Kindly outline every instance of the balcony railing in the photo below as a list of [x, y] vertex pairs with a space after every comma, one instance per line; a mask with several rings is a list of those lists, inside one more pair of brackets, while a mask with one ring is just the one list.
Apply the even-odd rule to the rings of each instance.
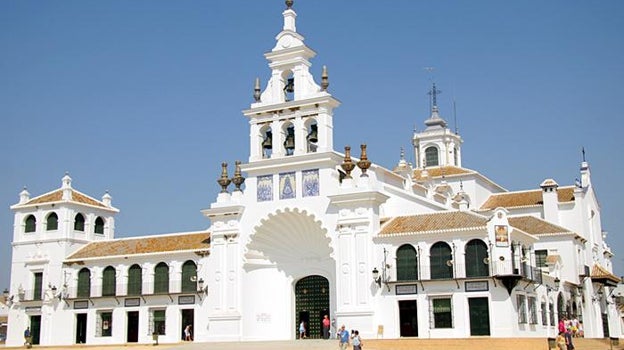
[[426, 281], [452, 279], [460, 279], [483, 278], [503, 276], [516, 276], [542, 284], [542, 273], [541, 269], [527, 264], [516, 266], [510, 262], [502, 261], [495, 261], [497, 262], [475, 266], [467, 266], [463, 264], [451, 262], [443, 266], [437, 266], [436, 273], [432, 278], [431, 269], [431, 265], [427, 264], [423, 264], [419, 265], [419, 270], [415, 279], [411, 279], [395, 280], [396, 271], [390, 270], [388, 273], [390, 282]]
[[103, 284], [92, 285], [88, 288], [68, 287], [65, 293], [65, 299], [71, 299], [109, 297], [147, 296], [152, 295], [165, 295], [172, 294], [195, 293], [199, 290], [196, 282], [191, 283], [187, 282], [183, 283], [179, 280], [173, 280], [167, 285], [160, 283], [156, 284], [152, 282], [144, 282], [140, 284], [134, 283], [117, 283], [114, 289], [107, 289], [103, 295]]

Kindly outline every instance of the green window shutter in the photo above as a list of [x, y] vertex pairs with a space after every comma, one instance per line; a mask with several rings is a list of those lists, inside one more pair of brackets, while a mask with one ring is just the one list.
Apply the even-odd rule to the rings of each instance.
[[29, 215], [26, 219], [25, 224], [25, 231], [26, 233], [35, 232], [36, 230], [36, 219], [33, 215]]
[[109, 266], [109, 267], [105, 268], [103, 272], [102, 292], [102, 296], [116, 296], [116, 272], [113, 267]]
[[444, 242], [438, 242], [433, 245], [430, 252], [431, 279], [444, 279], [453, 277], [453, 268], [452, 264], [447, 263], [450, 261], [452, 262], [452, 258], [451, 249], [449, 245]]
[[160, 294], [169, 293], [169, 268], [166, 263], [162, 262], [155, 267], [154, 282], [154, 294]]
[[197, 283], [196, 285], [197, 277], [197, 273], [196, 264], [192, 261], [186, 261], [182, 267], [182, 280], [181, 282], [182, 292], [186, 293], [191, 292], [197, 292]]
[[142, 268], [136, 264], [131, 266], [128, 272], [128, 278], [127, 295], [134, 296], [142, 294]]
[[417, 254], [415, 249], [410, 245], [402, 245], [397, 251], [397, 281], [412, 281], [418, 279], [418, 273]]
[[90, 269], [84, 268], [79, 271], [78, 275], [78, 279], [77, 298], [90, 298], [91, 276]]
[[46, 229], [47, 231], [56, 230], [58, 229], [58, 218], [57, 214], [53, 212], [47, 218], [47, 222]]
[[489, 275], [488, 269], [488, 265], [486, 262], [488, 257], [487, 246], [483, 241], [479, 240], [471, 240], [466, 246], [465, 258], [466, 268], [466, 277], [484, 277]]

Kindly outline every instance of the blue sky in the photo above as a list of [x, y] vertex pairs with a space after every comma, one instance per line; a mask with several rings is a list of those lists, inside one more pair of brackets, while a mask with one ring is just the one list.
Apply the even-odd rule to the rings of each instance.
[[[108, 189], [117, 208], [116, 232], [118, 237], [205, 229], [209, 223], [199, 212], [216, 199], [221, 162], [248, 159], [248, 123], [240, 111], [250, 106], [255, 76], [266, 82], [270, 72], [263, 54], [273, 48], [275, 35], [281, 30], [283, 1], [234, 1], [88, 0], [58, 1], [0, 0], [0, 165], [0, 234], [5, 243], [0, 246], [0, 264], [9, 267], [13, 222], [11, 209], [24, 185], [33, 197], [60, 187], [62, 175], [69, 170], [75, 188], [99, 199]], [[427, 92], [433, 80], [442, 92], [438, 100], [442, 116], [453, 123], [452, 100], [456, 100], [457, 125], [463, 138], [463, 166], [479, 171], [509, 190], [534, 189], [546, 178], [553, 178], [561, 185], [571, 185], [579, 175], [581, 147], [585, 147], [602, 209], [603, 227], [614, 253], [615, 274], [624, 275], [624, 216], [622, 210], [624, 167], [621, 160], [624, 100], [624, 1], [371, 1], [296, 0], [297, 28], [317, 54], [311, 69], [319, 80], [322, 64], [329, 67], [331, 93], [342, 102], [334, 117], [334, 143], [337, 149], [367, 143], [369, 159], [390, 168], [397, 163], [401, 147], [409, 149], [413, 127], [422, 129], [429, 107]], [[0, 288], [9, 287], [9, 270], [0, 268]], [[432, 74], [423, 68], [436, 67]]]

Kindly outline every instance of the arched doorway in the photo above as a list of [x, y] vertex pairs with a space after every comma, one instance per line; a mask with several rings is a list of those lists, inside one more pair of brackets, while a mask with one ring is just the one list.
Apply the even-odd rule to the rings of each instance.
[[306, 325], [306, 337], [316, 339], [322, 338], [322, 320], [325, 315], [330, 315], [329, 281], [324, 277], [317, 275], [312, 275], [301, 279], [295, 284], [295, 297], [296, 301], [295, 305], [296, 333], [298, 338], [299, 324], [303, 321]]

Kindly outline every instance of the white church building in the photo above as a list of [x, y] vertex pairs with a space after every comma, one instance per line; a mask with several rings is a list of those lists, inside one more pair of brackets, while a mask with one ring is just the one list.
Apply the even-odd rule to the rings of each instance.
[[462, 138], [450, 129], [438, 110], [433, 86], [431, 116], [424, 116], [426, 129], [413, 133], [414, 166], [402, 157], [394, 169], [387, 169], [367, 159], [365, 144], [352, 148], [334, 145], [333, 112], [341, 103], [330, 94], [327, 70], [317, 79], [309, 72], [315, 52], [306, 46], [296, 27], [296, 14], [288, 0], [275, 46], [265, 55], [271, 75], [264, 85], [257, 78], [252, 105], [242, 113], [249, 121], [249, 161], [222, 165], [221, 191], [210, 207], [201, 211], [211, 226], [200, 231], [115, 239], [115, 216], [118, 212], [107, 193], [100, 200], [74, 189], [70, 175], [63, 176], [61, 187], [36, 197], [22, 190], [18, 203], [10, 207], [14, 214], [10, 289], [6, 291], [9, 300], [7, 346], [22, 345], [24, 329], [30, 327], [33, 343], [44, 345], [150, 343], [156, 333], [161, 344], [182, 341], [184, 328], [191, 324], [195, 341], [244, 341], [296, 339], [299, 322], [305, 321], [309, 338], [321, 338], [321, 320], [325, 314], [336, 324], [359, 330], [363, 337], [467, 338], [473, 336], [508, 337], [555, 337], [559, 318], [576, 318], [583, 322], [585, 337], [622, 337], [621, 319], [612, 292], [619, 280], [612, 272], [612, 253], [603, 236], [600, 210], [593, 187], [589, 164], [582, 159], [578, 183], [562, 186], [549, 177], [532, 189], [511, 192], [475, 170], [462, 167]]

